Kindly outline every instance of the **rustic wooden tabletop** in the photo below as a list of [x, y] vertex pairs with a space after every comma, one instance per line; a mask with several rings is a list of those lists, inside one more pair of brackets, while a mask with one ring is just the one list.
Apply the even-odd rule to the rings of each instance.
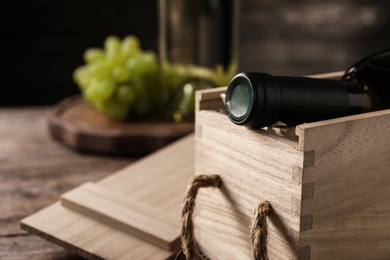
[[33, 259], [83, 259], [58, 246], [40, 238], [29, 234], [20, 228], [20, 220], [57, 201], [61, 194], [85, 182], [98, 180], [126, 166], [137, 159], [133, 157], [117, 157], [79, 153], [64, 146], [51, 138], [47, 130], [47, 119], [52, 107], [33, 108], [6, 108], [0, 109], [0, 259], [4, 260]]

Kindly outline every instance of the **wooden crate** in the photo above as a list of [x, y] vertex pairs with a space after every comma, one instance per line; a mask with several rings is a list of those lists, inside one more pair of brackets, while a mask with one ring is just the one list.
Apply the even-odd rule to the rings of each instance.
[[[262, 129], [254, 130], [233, 124], [223, 112], [224, 107], [219, 94], [226, 92], [226, 87], [197, 92], [196, 124], [195, 129], [195, 175], [204, 174], [219, 174], [223, 180], [220, 189], [202, 188], [196, 198], [195, 231], [196, 238], [202, 252], [212, 259], [252, 259], [249, 235], [249, 228], [253, 211], [260, 202], [266, 200], [271, 203], [273, 211], [268, 221], [269, 231], [267, 247], [269, 259], [390, 259], [390, 131], [390, 110], [386, 110], [300, 125], [295, 128], [297, 140], [288, 139]], [[339, 74], [321, 76], [326, 78]]]

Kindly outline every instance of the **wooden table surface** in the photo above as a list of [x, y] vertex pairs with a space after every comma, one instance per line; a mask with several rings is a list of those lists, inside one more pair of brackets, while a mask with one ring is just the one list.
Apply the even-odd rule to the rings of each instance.
[[20, 228], [20, 220], [57, 201], [61, 194], [85, 182], [98, 180], [134, 162], [138, 158], [83, 154], [69, 149], [51, 138], [47, 130], [47, 119], [52, 107], [30, 107], [28, 108], [0, 108], [0, 259], [4, 260], [33, 259], [83, 259], [57, 246], [40, 238], [29, 234]]

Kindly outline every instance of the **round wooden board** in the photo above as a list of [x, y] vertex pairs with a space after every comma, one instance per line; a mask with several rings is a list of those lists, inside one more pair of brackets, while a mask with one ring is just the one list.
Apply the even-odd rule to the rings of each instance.
[[77, 150], [89, 152], [130, 155], [144, 155], [152, 152], [194, 131], [194, 126], [193, 122], [183, 123], [178, 123], [152, 120], [135, 122], [114, 120], [95, 110], [92, 106], [88, 104], [79, 96], [75, 96], [64, 100], [55, 108], [49, 119], [49, 131], [53, 137], [67, 145]]

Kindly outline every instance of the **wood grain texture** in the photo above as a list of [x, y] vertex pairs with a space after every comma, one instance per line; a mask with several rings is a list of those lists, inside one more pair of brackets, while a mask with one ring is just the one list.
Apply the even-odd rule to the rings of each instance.
[[79, 260], [86, 259], [78, 255], [72, 253], [57, 245], [36, 236], [29, 235], [25, 234], [26, 235], [22, 235], [7, 237], [0, 237], [0, 259], [5, 260], [23, 260], [27, 259], [38, 260]]
[[[275, 213], [270, 217], [268, 251], [271, 259], [287, 259], [296, 257], [297, 248], [299, 244], [298, 235], [300, 228], [300, 204], [295, 202], [301, 199], [301, 185], [294, 177], [294, 168], [303, 168], [303, 153], [296, 149], [297, 143], [283, 138], [271, 135], [261, 131], [254, 131], [234, 125], [229, 120], [226, 116], [214, 111], [203, 110], [196, 113], [196, 174], [217, 174], [221, 176], [223, 183], [220, 189], [200, 190], [197, 199], [198, 214], [195, 219], [197, 225], [196, 234], [202, 251], [212, 259], [252, 259], [249, 235], [249, 228], [253, 211], [259, 203], [265, 200], [270, 202]], [[215, 250], [223, 244], [229, 245], [225, 251]]]
[[141, 203], [128, 197], [117, 194], [96, 184], [91, 183], [87, 183], [62, 195], [60, 200], [61, 205], [93, 219], [101, 222], [131, 235], [149, 242], [164, 249], [172, 251], [176, 251], [180, 246], [178, 239], [179, 228], [175, 218], [150, 206]]
[[303, 171], [303, 183], [310, 183], [313, 187], [313, 193], [311, 198], [302, 198], [302, 215], [312, 215], [312, 228], [301, 233], [301, 245], [310, 245], [312, 259], [336, 254], [354, 259], [386, 259], [390, 254], [390, 204], [388, 200], [390, 196], [390, 136], [387, 130], [390, 125], [390, 110], [384, 110], [365, 114], [335, 119], [316, 123], [301, 125], [296, 129], [301, 141], [300, 148], [305, 151], [314, 151], [314, 164]]
[[83, 100], [80, 96], [74, 96], [64, 100], [58, 105], [49, 118], [49, 130], [52, 136], [61, 141], [65, 144], [77, 150], [110, 154], [137, 155], [146, 155], [192, 132], [193, 132], [193, 122], [175, 123], [167, 119], [150, 119], [127, 121], [121, 121], [110, 118], [99, 112], [94, 108]]
[[[390, 254], [390, 206], [388, 200], [390, 193], [390, 136], [387, 129], [390, 125], [390, 110], [386, 110], [300, 125], [295, 129], [299, 138], [295, 141], [278, 136], [263, 129], [255, 130], [235, 125], [226, 116], [217, 111], [222, 108], [217, 105], [222, 88], [213, 93], [209, 91], [197, 93], [196, 131], [195, 174], [217, 174], [221, 176], [223, 184], [220, 189], [201, 190], [197, 198], [196, 231], [197, 239], [202, 251], [212, 259], [250, 259], [249, 226], [252, 212], [256, 205], [265, 200], [270, 202], [274, 211], [270, 218], [269, 225], [268, 252], [270, 259], [387, 259]], [[314, 76], [317, 77], [337, 77], [338, 73]]]
[[[109, 192], [99, 196], [114, 198], [125, 197], [142, 205], [143, 209], [152, 207], [154, 212], [159, 212], [160, 216], [156, 216], [155, 221], [161, 221], [161, 217], [168, 215], [171, 220], [169, 230], [164, 230], [172, 235], [176, 231], [178, 237], [180, 219], [181, 203], [188, 180], [194, 173], [194, 139], [192, 134], [150, 155], [95, 183], [95, 184]], [[172, 251], [162, 249], [150, 243], [132, 236], [125, 232], [103, 222], [89, 217], [83, 211], [81, 215], [79, 210], [71, 210], [57, 203], [22, 220], [22, 227], [30, 232], [56, 243], [75, 252], [91, 259], [97, 258], [110, 259], [163, 259], [176, 256], [178, 247], [173, 243], [170, 248]], [[153, 231], [161, 238], [163, 229]], [[123, 217], [119, 212], [115, 217]], [[173, 227], [173, 223], [177, 223], [177, 227]], [[70, 199], [76, 201], [75, 196]]]
[[51, 138], [47, 129], [47, 119], [51, 112], [52, 107], [28, 107], [26, 108], [6, 108], [0, 109], [0, 246], [0, 259], [9, 260], [40, 259], [75, 259], [75, 255], [62, 248], [31, 235], [20, 229], [20, 220], [25, 217], [57, 201], [61, 194], [85, 182], [98, 180], [126, 166], [135, 161], [137, 157], [114, 157], [77, 153], [68, 149]]
[[135, 238], [125, 233], [80, 214], [61, 206], [59, 203], [55, 203], [39, 212], [22, 221], [22, 227], [29, 231], [61, 246], [74, 253], [89, 259], [165, 259], [171, 256], [172, 253]]

